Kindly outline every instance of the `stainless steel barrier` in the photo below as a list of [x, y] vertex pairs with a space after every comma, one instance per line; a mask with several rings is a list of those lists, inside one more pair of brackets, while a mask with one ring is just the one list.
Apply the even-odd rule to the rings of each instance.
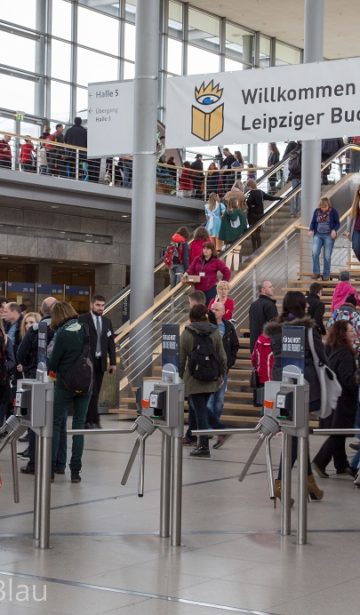
[[51, 462], [53, 419], [53, 383], [48, 381], [46, 366], [39, 363], [36, 379], [23, 379], [18, 381], [16, 396], [16, 411], [15, 415], [10, 416], [0, 430], [0, 433], [6, 433], [0, 448], [0, 454], [9, 442], [11, 446], [13, 491], [14, 495], [14, 502], [18, 503], [20, 499], [17, 462], [17, 441], [29, 427], [35, 432], [37, 438], [35, 476], [33, 537], [35, 546], [47, 550], [50, 546], [50, 505], [51, 483]]
[[244, 479], [264, 442], [266, 446], [267, 467], [270, 497], [274, 497], [274, 487], [272, 469], [270, 443], [272, 436], [279, 432], [283, 432], [282, 460], [281, 535], [285, 536], [291, 534], [291, 437], [298, 437], [298, 507], [297, 544], [302, 545], [307, 543], [307, 464], [309, 439], [308, 418], [308, 407], [309, 389], [308, 385], [304, 380], [303, 375], [297, 367], [289, 365], [283, 371], [283, 380], [265, 383], [264, 402], [264, 415], [255, 428], [240, 428], [217, 430], [197, 430], [192, 433], [197, 435], [220, 434], [242, 435], [259, 433], [259, 437], [239, 477], [240, 482]]
[[184, 386], [175, 372], [171, 373], [164, 367], [161, 380], [156, 381], [152, 380], [144, 381], [147, 385], [147, 402], [141, 413], [129, 429], [122, 429], [67, 430], [68, 435], [114, 435], [138, 433], [121, 481], [122, 486], [126, 484], [138, 453], [139, 459], [138, 495], [141, 499], [144, 495], [145, 473], [145, 442], [156, 430], [160, 430], [162, 435], [161, 446], [161, 476], [160, 499], [160, 515], [159, 532], [161, 537], [171, 537], [171, 544], [178, 547], [181, 543], [182, 491], [182, 453]]

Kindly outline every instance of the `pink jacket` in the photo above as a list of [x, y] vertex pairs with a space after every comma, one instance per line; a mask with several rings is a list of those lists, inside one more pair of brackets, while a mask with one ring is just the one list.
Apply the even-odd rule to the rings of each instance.
[[217, 272], [220, 271], [223, 275], [223, 279], [227, 282], [230, 278], [231, 274], [230, 270], [223, 261], [217, 258], [213, 257], [206, 261], [202, 256], [198, 256], [190, 265], [187, 271], [189, 275], [201, 275], [200, 282], [195, 284], [195, 289], [205, 292], [216, 286], [218, 281]]
[[353, 295], [355, 296], [358, 305], [360, 305], [360, 299], [357, 290], [353, 287], [349, 281], [340, 281], [336, 286], [333, 294], [331, 308], [331, 314], [338, 308], [345, 303], [348, 296]]

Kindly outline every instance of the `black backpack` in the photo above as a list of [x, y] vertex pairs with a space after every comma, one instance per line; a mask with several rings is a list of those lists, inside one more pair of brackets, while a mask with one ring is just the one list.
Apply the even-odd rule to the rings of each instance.
[[216, 355], [213, 343], [210, 337], [211, 332], [196, 332], [192, 329], [191, 332], [195, 339], [195, 343], [189, 359], [189, 371], [191, 376], [197, 380], [207, 382], [216, 381], [224, 374], [218, 356]]
[[83, 324], [82, 325], [85, 334], [83, 347], [79, 355], [71, 367], [71, 369], [67, 369], [65, 373], [62, 376], [63, 383], [66, 389], [78, 397], [86, 395], [91, 392], [93, 384], [93, 364], [90, 355], [90, 344], [89, 331], [87, 325]]

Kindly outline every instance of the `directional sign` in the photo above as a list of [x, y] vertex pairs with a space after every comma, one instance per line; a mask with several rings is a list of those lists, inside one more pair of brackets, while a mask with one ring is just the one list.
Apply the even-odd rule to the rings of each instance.
[[134, 98], [134, 82], [127, 82], [106, 82], [89, 84], [88, 89], [88, 157], [94, 157], [133, 154], [133, 120]]

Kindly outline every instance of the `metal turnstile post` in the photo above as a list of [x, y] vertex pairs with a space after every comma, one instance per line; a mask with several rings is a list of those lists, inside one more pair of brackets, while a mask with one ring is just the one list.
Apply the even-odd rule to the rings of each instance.
[[171, 524], [171, 542], [172, 546], [179, 546], [181, 543], [181, 529], [182, 507], [182, 458], [183, 450], [182, 437], [178, 437], [172, 438], [172, 478], [171, 482], [172, 486]]
[[297, 544], [302, 545], [307, 543], [307, 503], [308, 491], [307, 487], [308, 465], [308, 445], [309, 443], [308, 436], [300, 436], [298, 439], [298, 500], [299, 498], [298, 510]]
[[161, 460], [161, 479], [160, 502], [160, 537], [169, 537], [170, 533], [170, 503], [171, 471], [171, 437], [162, 431]]
[[291, 465], [292, 443], [292, 437], [288, 434], [284, 432], [283, 435], [282, 460], [282, 482], [281, 505], [281, 536], [289, 535], [291, 532]]

